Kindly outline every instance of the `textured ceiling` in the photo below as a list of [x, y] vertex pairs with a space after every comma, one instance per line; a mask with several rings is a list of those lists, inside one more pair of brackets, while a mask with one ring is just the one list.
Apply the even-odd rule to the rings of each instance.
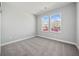
[[10, 6], [12, 6], [16, 8], [25, 12], [27, 12], [37, 15], [50, 10], [52, 9], [61, 7], [65, 5], [70, 4], [70, 2], [3, 2], [9, 5]]

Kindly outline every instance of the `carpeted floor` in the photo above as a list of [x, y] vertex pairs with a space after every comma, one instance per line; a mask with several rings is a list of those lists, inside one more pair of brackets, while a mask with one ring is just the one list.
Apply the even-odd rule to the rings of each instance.
[[76, 47], [73, 45], [68, 44], [59, 42], [57, 41], [52, 40], [39, 37], [33, 37], [35, 38], [28, 39], [18, 42], [14, 43], [4, 46], [1, 47], [1, 53], [2, 51], [1, 55], [4, 56], [78, 56], [79, 54]]

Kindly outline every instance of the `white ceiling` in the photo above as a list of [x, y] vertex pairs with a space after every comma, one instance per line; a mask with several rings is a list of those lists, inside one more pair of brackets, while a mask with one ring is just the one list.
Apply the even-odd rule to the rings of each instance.
[[31, 13], [37, 15], [52, 9], [57, 8], [64, 6], [68, 4], [70, 4], [70, 2], [8, 2], [7, 4], [15, 7], [23, 11]]

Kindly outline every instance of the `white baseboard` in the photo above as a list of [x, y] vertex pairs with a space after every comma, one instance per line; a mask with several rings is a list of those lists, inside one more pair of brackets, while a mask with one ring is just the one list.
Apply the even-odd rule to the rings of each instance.
[[79, 51], [79, 45], [76, 45], [76, 46]]
[[44, 36], [38, 35], [37, 36], [49, 39], [54, 40], [65, 43], [71, 44], [76, 46], [77, 44], [76, 43], [63, 40], [54, 38]]
[[12, 41], [5, 43], [1, 44], [1, 46], [3, 46], [13, 43], [20, 41], [27, 39], [29, 39], [33, 37], [36, 37], [34, 36], [30, 36], [25, 38], [19, 39]]
[[[71, 44], [76, 46], [79, 51], [79, 47], [76, 43], [72, 42], [66, 41], [59, 39], [49, 37], [38, 35], [37, 36], [49, 39], [54, 40], [65, 43]], [[1, 44], [0, 46], [4, 46], [9, 44], [21, 41], [27, 39], [29, 39], [36, 36], [30, 36], [25, 38], [19, 39], [12, 41], [5, 43]]]

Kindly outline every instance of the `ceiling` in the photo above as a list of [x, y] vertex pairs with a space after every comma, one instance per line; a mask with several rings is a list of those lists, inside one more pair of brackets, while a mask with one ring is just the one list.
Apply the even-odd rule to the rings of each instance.
[[57, 8], [70, 4], [72, 2], [7, 2], [8, 5], [13, 6], [20, 10], [31, 13], [35, 15], [38, 15], [42, 13], [50, 10], [53, 9]]

